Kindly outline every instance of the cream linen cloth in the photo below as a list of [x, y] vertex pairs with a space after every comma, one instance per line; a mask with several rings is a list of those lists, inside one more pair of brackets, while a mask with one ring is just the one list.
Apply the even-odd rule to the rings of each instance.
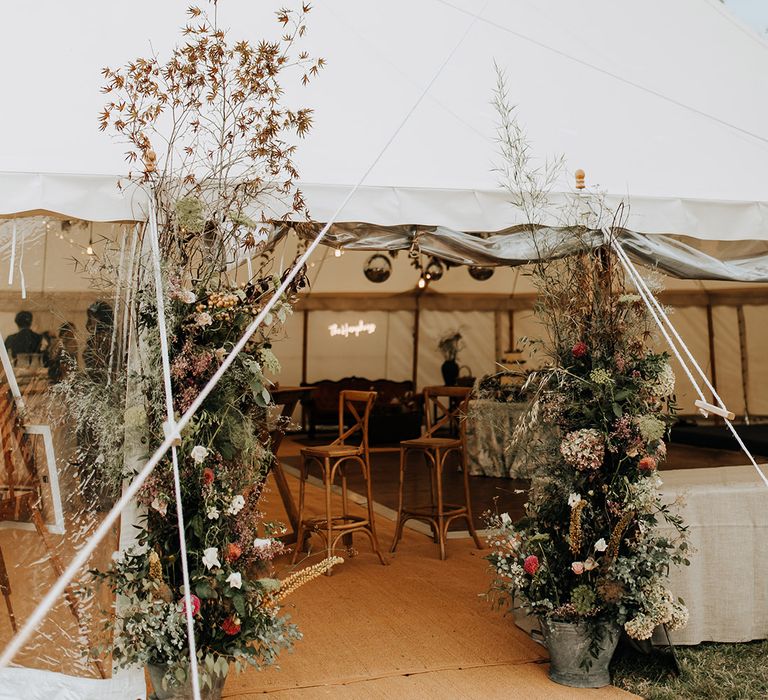
[[[692, 565], [671, 570], [669, 577], [669, 587], [674, 596], [683, 598], [690, 612], [690, 619], [686, 628], [669, 634], [674, 644], [691, 645], [704, 641], [739, 642], [768, 638], [768, 490], [752, 466], [727, 467], [661, 471], [663, 500], [670, 504], [680, 495], [685, 503], [678, 511], [689, 526], [689, 541], [694, 549], [689, 558]], [[657, 630], [654, 641], [662, 641]], [[761, 467], [767, 474], [768, 468]]]

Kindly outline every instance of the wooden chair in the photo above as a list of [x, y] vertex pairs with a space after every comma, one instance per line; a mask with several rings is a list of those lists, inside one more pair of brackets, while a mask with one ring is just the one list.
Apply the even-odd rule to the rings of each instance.
[[[301, 452], [299, 511], [299, 523], [296, 548], [293, 557], [293, 563], [297, 559], [299, 551], [303, 549], [307, 538], [314, 531], [324, 538], [328, 557], [332, 556], [338, 540], [342, 537], [350, 550], [352, 542], [352, 533], [360, 531], [367, 535], [375, 552], [383, 565], [388, 564], [380, 550], [375, 529], [370, 470], [370, 456], [368, 440], [368, 427], [370, 412], [376, 397], [376, 392], [344, 390], [339, 394], [339, 436], [331, 445], [303, 448]], [[326, 504], [325, 517], [304, 518], [305, 490], [309, 463], [316, 461], [322, 468]], [[351, 463], [361, 469], [366, 485], [367, 507], [367, 517], [350, 515], [348, 511], [347, 486], [347, 470]], [[341, 476], [342, 499], [342, 515], [334, 515], [332, 509], [332, 489], [337, 474]], [[351, 445], [346, 442], [350, 437], [359, 433], [360, 445]], [[344, 431], [345, 418], [349, 414], [353, 419], [352, 425]]]
[[[395, 552], [403, 531], [404, 524], [412, 518], [427, 523], [431, 526], [435, 542], [439, 543], [441, 560], [446, 558], [445, 545], [449, 524], [458, 517], [467, 520], [468, 529], [479, 550], [483, 548], [473, 524], [466, 454], [466, 441], [464, 420], [471, 390], [467, 387], [448, 387], [437, 386], [424, 388], [424, 409], [426, 417], [426, 432], [419, 438], [400, 442], [400, 457], [398, 514], [397, 525], [391, 551]], [[430, 471], [432, 497], [430, 506], [414, 506], [406, 508], [403, 503], [405, 475], [408, 457], [411, 452], [421, 453]], [[448, 456], [456, 452], [460, 458], [463, 475], [465, 501], [464, 505], [444, 503], [443, 486], [443, 470]], [[440, 430], [454, 428], [458, 422], [458, 437], [437, 435]]]

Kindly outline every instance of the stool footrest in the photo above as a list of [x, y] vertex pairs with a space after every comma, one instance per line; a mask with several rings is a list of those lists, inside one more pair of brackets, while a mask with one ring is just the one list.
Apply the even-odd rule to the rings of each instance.
[[[357, 529], [364, 527], [369, 527], [369, 520], [364, 517], [347, 515], [349, 516], [333, 516], [331, 519], [331, 529], [337, 531]], [[328, 530], [328, 520], [321, 516], [313, 518], [304, 521], [305, 528], [315, 530]]]
[[[402, 516], [421, 517], [436, 518], [440, 516], [437, 506], [424, 506], [422, 507], [413, 507], [403, 508], [402, 512]], [[442, 516], [447, 517], [468, 513], [466, 505], [454, 504], [443, 504]]]

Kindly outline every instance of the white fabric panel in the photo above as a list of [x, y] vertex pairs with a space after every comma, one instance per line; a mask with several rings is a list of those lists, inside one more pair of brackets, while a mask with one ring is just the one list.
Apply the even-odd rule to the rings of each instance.
[[738, 416], [744, 414], [744, 401], [738, 328], [737, 312], [735, 307], [714, 306], [713, 311], [713, 324], [717, 380], [717, 390], [727, 407]]
[[749, 377], [748, 392], [748, 404], [751, 415], [768, 415], [768, 396], [765, 391], [768, 386], [768, 363], [766, 359], [766, 328], [768, 328], [768, 309], [764, 306], [744, 306], [744, 315], [745, 319]]
[[[440, 367], [444, 359], [437, 346], [440, 339], [445, 335], [458, 329], [462, 333], [464, 348], [459, 352], [457, 360], [460, 366], [470, 368], [473, 376], [478, 377], [496, 370], [494, 346], [494, 319], [493, 312], [449, 312], [427, 310], [420, 312], [417, 388], [432, 385], [443, 385], [443, 380]], [[461, 374], [466, 374], [468, 370], [462, 369]]]
[[[711, 375], [709, 359], [708, 329], [705, 309], [700, 307], [683, 307], [675, 309], [667, 309], [670, 320], [702, 369], [711, 380]], [[699, 398], [690, 381], [661, 334], [660, 332], [655, 346], [657, 350], [669, 352], [670, 356], [670, 362], [676, 377], [676, 395], [679, 412], [684, 415], [699, 414], [693, 402]], [[705, 398], [711, 399], [703, 382], [693, 368], [690, 372], [704, 393]], [[686, 360], [685, 354], [681, 353]]]
[[523, 342], [524, 337], [530, 340], [547, 340], [548, 336], [545, 328], [532, 310], [516, 311], [514, 315], [514, 349], [522, 349], [526, 360], [525, 369], [538, 369], [545, 365], [548, 359], [537, 345], [529, 342]]
[[384, 378], [399, 381], [412, 379], [413, 336], [414, 318], [414, 313], [409, 311], [388, 312], [387, 319], [386, 352]]
[[303, 318], [304, 312], [295, 312], [286, 319], [283, 333], [273, 344], [273, 349], [281, 365], [281, 371], [279, 375], [271, 378], [284, 386], [298, 386], [301, 380], [302, 364], [303, 329]]
[[[387, 368], [387, 346], [388, 312], [378, 311], [359, 312], [351, 311], [313, 311], [309, 314], [307, 361], [307, 378], [310, 382], [325, 379], [337, 380], [347, 376], [358, 376], [373, 379], [383, 378]], [[373, 334], [363, 330], [358, 336], [352, 333], [345, 337], [341, 335], [332, 336], [329, 327], [335, 324], [342, 328], [346, 323], [353, 327], [359, 323], [376, 325]]]

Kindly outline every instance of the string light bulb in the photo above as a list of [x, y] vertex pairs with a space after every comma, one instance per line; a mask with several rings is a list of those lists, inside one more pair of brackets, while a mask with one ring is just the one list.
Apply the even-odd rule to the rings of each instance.
[[334, 250], [334, 256], [338, 258], [339, 257], [341, 257], [342, 253], [342, 251], [338, 248]]
[[91, 221], [91, 223], [89, 235], [89, 240], [88, 245], [86, 250], [86, 254], [90, 256], [94, 255], [92, 236], [92, 229], [93, 225]]
[[423, 276], [419, 278], [418, 283], [418, 287], [419, 289], [423, 289], [425, 288], [427, 283], [424, 277]]

